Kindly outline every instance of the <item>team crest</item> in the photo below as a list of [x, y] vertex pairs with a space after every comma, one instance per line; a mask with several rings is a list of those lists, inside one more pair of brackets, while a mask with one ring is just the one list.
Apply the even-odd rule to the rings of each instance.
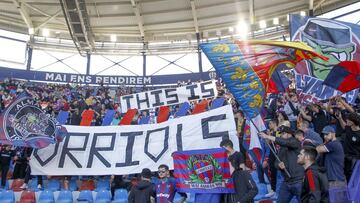
[[190, 177], [191, 183], [197, 183], [201, 184], [206, 183], [206, 184], [211, 183], [217, 183], [222, 182], [223, 177], [221, 173], [221, 167], [216, 159], [214, 158], [210, 155], [191, 155], [187, 161], [187, 165], [188, 169], [191, 173]]
[[9, 142], [19, 146], [31, 146], [36, 148], [40, 148], [51, 143], [55, 143], [58, 130], [63, 130], [61, 126], [57, 126], [57, 121], [49, 114], [48, 114], [39, 108], [34, 100], [29, 96], [25, 94], [20, 96], [8, 106], [3, 115], [3, 121], [2, 125], [4, 132], [6, 138]]

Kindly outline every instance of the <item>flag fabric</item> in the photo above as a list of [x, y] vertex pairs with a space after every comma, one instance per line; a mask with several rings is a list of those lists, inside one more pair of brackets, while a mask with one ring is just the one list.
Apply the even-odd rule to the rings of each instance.
[[324, 81], [324, 84], [327, 85], [344, 93], [351, 91], [360, 87], [360, 62], [358, 61], [343, 61], [338, 64], [332, 68], [332, 69]]
[[[245, 149], [249, 154], [256, 164], [258, 166], [260, 166], [264, 159], [269, 153], [269, 149], [263, 141], [261, 141], [257, 135], [257, 129], [255, 128], [253, 123], [247, 120], [244, 127], [244, 137], [242, 145], [243, 145]], [[260, 127], [259, 131], [261, 131], [265, 129], [265, 127]]]
[[260, 112], [263, 106], [263, 99], [268, 89], [270, 79], [275, 69], [282, 65], [292, 68], [300, 61], [304, 59], [320, 58], [322, 60], [328, 59], [318, 54], [305, 44], [301, 42], [260, 41], [225, 41], [227, 42], [205, 43], [201, 44], [200, 46], [230, 91], [236, 99], [247, 117], [252, 118], [256, 117]]
[[173, 153], [174, 169], [174, 176], [177, 180], [176, 187], [179, 192], [206, 193], [234, 193], [234, 184], [230, 174], [230, 167], [228, 160], [227, 155], [225, 150], [221, 148], [215, 149], [194, 150], [184, 151], [178, 151]]
[[80, 124], [80, 126], [91, 126], [95, 112], [92, 110], [85, 110], [82, 114], [82, 118]]
[[299, 101], [303, 103], [314, 103], [322, 100], [326, 100], [338, 95], [342, 95], [350, 103], [354, 104], [358, 94], [358, 90], [356, 89], [346, 93], [337, 90], [328, 86], [323, 83], [334, 67], [342, 61], [360, 61], [360, 25], [329, 19], [315, 17], [295, 15], [290, 15], [290, 35], [292, 41], [300, 41], [304, 42], [315, 50], [320, 54], [326, 56], [329, 60], [319, 60], [316, 58], [304, 61], [298, 63], [295, 69], [295, 80], [297, 93], [299, 97]]
[[281, 69], [277, 68], [272, 75], [270, 81], [269, 79], [268, 91], [266, 92], [270, 93], [274, 93], [276, 94], [282, 92], [286, 92], [291, 82], [281, 71]]
[[61, 141], [66, 134], [66, 129], [59, 124], [56, 119], [41, 109], [41, 108], [28, 92], [24, 92], [11, 102], [1, 114], [0, 119], [1, 128], [0, 129], [0, 144], [7, 144], [17, 146], [37, 148], [43, 148], [58, 141]]

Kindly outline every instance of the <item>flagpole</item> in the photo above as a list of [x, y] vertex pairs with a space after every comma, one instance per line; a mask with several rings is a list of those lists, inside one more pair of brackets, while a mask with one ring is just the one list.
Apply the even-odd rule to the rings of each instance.
[[[273, 148], [271, 147], [269, 143], [265, 141], [265, 142], [274, 155], [276, 159], [280, 162], [282, 162], [278, 156], [277, 155]], [[255, 127], [258, 133], [259, 133], [261, 132], [255, 124], [251, 118], [250, 120], [251, 122]], [[289, 172], [286, 168], [285, 166], [284, 169], [284, 170], [286, 174], [287, 174], [290, 178], [291, 176]], [[246, 114], [245, 112], [244, 110], [244, 114]]]

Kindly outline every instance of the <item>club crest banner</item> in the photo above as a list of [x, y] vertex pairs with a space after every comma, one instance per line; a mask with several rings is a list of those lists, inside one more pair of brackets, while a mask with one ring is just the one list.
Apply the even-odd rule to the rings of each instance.
[[140, 129], [138, 125], [118, 126], [66, 126], [68, 134], [62, 142], [47, 147], [43, 149], [35, 150], [31, 157], [30, 164], [33, 175], [108, 175], [112, 174], [116, 175], [127, 174], [140, 173], [143, 168], [148, 168], [155, 172], [160, 164], [167, 164], [173, 169], [171, 153], [177, 151], [214, 148], [218, 147], [223, 138], [228, 138], [232, 140], [237, 151], [239, 149], [234, 118], [231, 106], [227, 105], [213, 110], [198, 114], [174, 119], [158, 124], [141, 125]]
[[229, 164], [225, 150], [221, 148], [215, 149], [200, 150], [180, 151], [173, 153], [174, 167], [174, 175], [177, 180], [177, 184], [176, 185], [179, 192], [209, 193], [234, 193], [234, 184], [232, 178], [230, 174]]
[[160, 89], [144, 92], [127, 95], [120, 97], [121, 109], [122, 113], [126, 113], [128, 109], [133, 109], [144, 110], [157, 107], [164, 106], [173, 105], [183, 103], [189, 101], [203, 99], [212, 98], [217, 96], [216, 81], [212, 80], [180, 87], [176, 88], [172, 88]]
[[54, 143], [59, 140], [66, 134], [66, 130], [58, 124], [55, 118], [43, 111], [29, 93], [24, 92], [8, 105], [5, 110], [1, 113], [0, 120], [1, 127], [0, 128], [0, 143], [4, 144], [8, 144], [16, 146], [20, 146], [36, 148], [42, 148]]
[[[329, 99], [330, 97], [342, 94], [342, 93], [322, 84], [324, 80], [335, 65], [336, 65], [342, 61], [360, 61], [360, 26], [358, 25], [334, 20], [310, 17], [303, 17], [299, 15], [290, 15], [290, 25], [291, 41], [303, 41], [319, 53], [329, 58], [327, 61], [322, 61], [316, 58], [305, 61], [303, 61], [296, 66], [296, 84], [301, 86], [296, 88], [301, 97], [307, 100], [300, 100], [304, 102], [310, 101], [315, 102], [321, 100]], [[353, 90], [345, 95], [349, 102], [354, 103], [355, 101], [358, 90]]]

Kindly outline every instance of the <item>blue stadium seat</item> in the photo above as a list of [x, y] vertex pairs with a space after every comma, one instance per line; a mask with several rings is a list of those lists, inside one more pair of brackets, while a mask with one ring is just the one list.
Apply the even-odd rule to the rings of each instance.
[[41, 190], [38, 188], [38, 183], [37, 178], [31, 178], [33, 179], [29, 182], [28, 187], [28, 188], [30, 191], [37, 192]]
[[186, 203], [194, 203], [195, 199], [195, 193], [192, 193], [188, 194], [188, 196], [186, 200]]
[[73, 198], [72, 193], [71, 191], [60, 191], [57, 201], [57, 203], [71, 203], [73, 202]]
[[3, 203], [15, 203], [15, 196], [13, 191], [11, 190], [3, 190], [0, 194], [0, 202]]
[[224, 105], [225, 99], [226, 98], [221, 97], [219, 98], [218, 98], [212, 101], [210, 109], [212, 109], [210, 110], [218, 108]]
[[80, 203], [86, 202], [87, 203], [93, 203], [93, 199], [92, 192], [89, 190], [85, 190], [81, 191], [78, 198], [77, 197], [77, 202]]
[[110, 203], [111, 201], [111, 194], [109, 190], [100, 190], [102, 191], [98, 191], [96, 197], [95, 203]]
[[109, 180], [101, 179], [97, 181], [95, 192], [96, 190], [97, 192], [103, 190], [110, 190], [110, 182]]
[[41, 192], [39, 197], [39, 201], [38, 199], [37, 203], [54, 203], [54, 195], [52, 191], [48, 190], [45, 190]]
[[185, 103], [182, 103], [179, 109], [175, 114], [174, 116], [175, 118], [185, 116], [188, 114], [188, 110], [190, 109], [190, 104], [187, 102], [183, 102]]
[[69, 112], [65, 111], [63, 111], [61, 110], [56, 118], [56, 119], [59, 123], [59, 124], [63, 125], [66, 124], [67, 120], [69, 116]]
[[104, 117], [102, 122], [102, 126], [107, 126], [111, 125], [112, 120], [116, 112], [115, 110], [107, 110]]
[[115, 192], [114, 197], [114, 201], [113, 199], [112, 203], [127, 203], [128, 194], [127, 190], [123, 189], [117, 189]]
[[49, 180], [47, 185], [46, 189], [54, 192], [60, 190], [61, 186], [60, 182], [59, 180], [51, 179], [53, 180]]

